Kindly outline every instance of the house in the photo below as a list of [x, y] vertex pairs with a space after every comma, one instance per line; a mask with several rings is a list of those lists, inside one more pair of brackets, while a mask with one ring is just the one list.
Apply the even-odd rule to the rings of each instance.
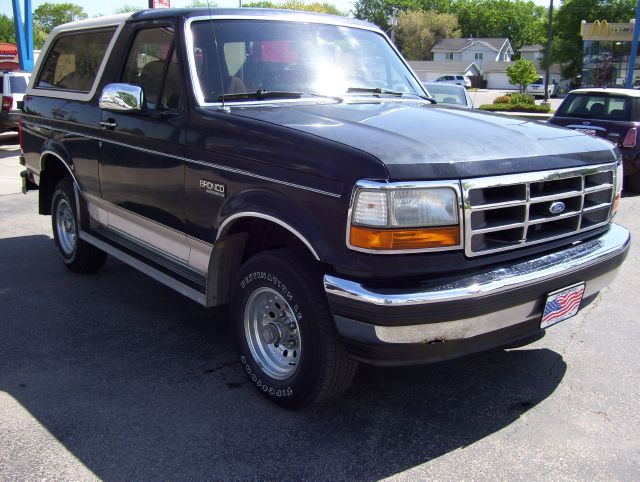
[[431, 51], [434, 55], [434, 61], [444, 61], [473, 62], [482, 69], [485, 62], [507, 62], [511, 61], [514, 52], [508, 38], [470, 38], [447, 38], [440, 41], [433, 47]]
[[474, 62], [438, 61], [409, 61], [410, 66], [418, 76], [419, 80], [423, 82], [429, 82], [434, 80], [443, 75], [466, 75], [470, 77], [481, 75], [481, 70]]
[[519, 51], [522, 59], [534, 61], [540, 61], [543, 57], [545, 48], [539, 44], [533, 45], [526, 45], [522, 47]]

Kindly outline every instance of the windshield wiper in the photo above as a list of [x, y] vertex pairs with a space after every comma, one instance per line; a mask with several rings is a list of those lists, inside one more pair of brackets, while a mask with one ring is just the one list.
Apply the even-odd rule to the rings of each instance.
[[347, 89], [347, 93], [363, 93], [384, 94], [398, 96], [403, 96], [404, 94], [403, 92], [395, 91], [389, 89], [385, 89], [377, 87], [378, 88], [356, 87], [351, 87]]
[[271, 91], [264, 89], [260, 89], [255, 92], [248, 92], [219, 95], [217, 101], [228, 100], [257, 99], [257, 100], [272, 99], [294, 99], [301, 98], [304, 94], [301, 92], [279, 91]]
[[412, 95], [428, 101], [433, 104], [437, 103], [435, 99], [422, 95], [413, 93], [401, 92], [387, 89], [379, 88], [353, 87], [347, 88], [347, 93], [362, 93], [383, 94], [396, 96], [401, 97], [405, 95]]

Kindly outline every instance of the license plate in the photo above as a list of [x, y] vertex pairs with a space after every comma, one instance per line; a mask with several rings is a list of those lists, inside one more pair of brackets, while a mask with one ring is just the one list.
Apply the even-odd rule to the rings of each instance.
[[576, 128], [575, 130], [582, 133], [592, 136], [596, 136], [596, 130], [592, 129]]
[[545, 328], [574, 316], [578, 312], [583, 296], [585, 288], [585, 283], [583, 282], [578, 284], [559, 290], [549, 294], [546, 301], [540, 327]]

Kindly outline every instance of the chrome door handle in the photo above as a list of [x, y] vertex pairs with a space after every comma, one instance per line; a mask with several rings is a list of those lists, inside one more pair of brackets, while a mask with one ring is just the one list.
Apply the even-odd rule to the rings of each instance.
[[112, 129], [116, 127], [117, 127], [117, 123], [113, 121], [109, 122], [110, 121], [102, 121], [101, 120], [100, 125], [102, 128], [108, 128]]

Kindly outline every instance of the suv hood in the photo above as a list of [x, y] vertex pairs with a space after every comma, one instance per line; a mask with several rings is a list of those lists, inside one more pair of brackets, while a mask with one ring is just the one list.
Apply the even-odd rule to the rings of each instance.
[[566, 129], [552, 127], [542, 123], [477, 111], [449, 108], [418, 102], [381, 101], [377, 100], [368, 102], [348, 102], [337, 104], [290, 104], [244, 107], [232, 106], [233, 114], [295, 129], [358, 149], [374, 156], [385, 164], [392, 179], [436, 179], [472, 177], [580, 166], [614, 160], [613, 146], [607, 142]]

